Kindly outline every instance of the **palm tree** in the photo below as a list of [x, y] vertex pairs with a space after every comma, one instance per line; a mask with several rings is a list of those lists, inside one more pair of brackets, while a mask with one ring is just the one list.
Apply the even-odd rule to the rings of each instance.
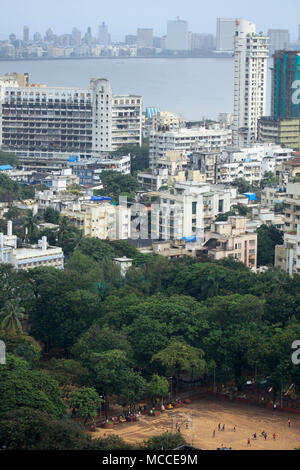
[[24, 227], [25, 241], [32, 238], [32, 237], [36, 236], [38, 230], [37, 227], [38, 219], [37, 215], [34, 215], [32, 210], [28, 209], [26, 212], [26, 218], [24, 223]]
[[20, 320], [25, 319], [24, 308], [20, 306], [17, 300], [12, 300], [7, 302], [2, 310], [0, 311], [2, 315], [3, 319], [1, 323], [1, 327], [9, 333], [15, 333], [15, 334], [23, 332], [22, 327]]

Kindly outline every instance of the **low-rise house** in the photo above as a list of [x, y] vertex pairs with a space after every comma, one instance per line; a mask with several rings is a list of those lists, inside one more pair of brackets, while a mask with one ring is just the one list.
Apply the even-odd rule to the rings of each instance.
[[229, 217], [227, 222], [216, 222], [212, 224], [210, 232], [205, 232], [205, 243], [202, 250], [203, 253], [216, 260], [228, 258], [233, 258], [243, 263], [250, 268], [256, 271], [257, 263], [257, 234], [247, 232], [246, 224], [247, 220], [245, 217]]
[[54, 267], [58, 269], [64, 269], [64, 256], [62, 248], [49, 246], [46, 237], [42, 237], [39, 241], [37, 245], [24, 245], [18, 249], [17, 244], [17, 237], [12, 234], [12, 225], [11, 221], [8, 221], [8, 225], [7, 236], [0, 232], [0, 262], [11, 264], [17, 270], [21, 269], [26, 270], [38, 267]]

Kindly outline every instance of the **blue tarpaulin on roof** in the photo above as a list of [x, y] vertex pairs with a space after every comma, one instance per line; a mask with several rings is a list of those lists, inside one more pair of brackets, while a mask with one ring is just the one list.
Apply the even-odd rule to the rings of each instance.
[[256, 194], [254, 193], [243, 193], [242, 195], [246, 196], [249, 200], [250, 201], [256, 201], [257, 199]]
[[197, 237], [196, 236], [192, 236], [190, 237], [184, 237], [180, 238], [183, 239], [187, 242], [186, 243], [192, 242], [196, 242], [197, 241]]
[[0, 171], [10, 170], [14, 170], [14, 168], [10, 165], [0, 165]]
[[111, 201], [111, 198], [110, 197], [98, 196], [91, 196], [91, 201], [99, 201], [97, 202], [104, 201]]

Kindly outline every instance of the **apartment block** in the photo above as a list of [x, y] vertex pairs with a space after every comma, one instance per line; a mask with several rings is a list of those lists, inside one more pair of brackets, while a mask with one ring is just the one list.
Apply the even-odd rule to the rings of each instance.
[[258, 121], [262, 116], [266, 115], [266, 103], [267, 71], [268, 49], [268, 37], [256, 33], [256, 25], [244, 19], [237, 19], [236, 24], [234, 43], [234, 109], [233, 132], [233, 142], [235, 146], [249, 146], [258, 140]]
[[285, 232], [295, 232], [300, 224], [300, 183], [288, 183], [286, 190], [286, 196], [284, 202], [283, 210], [285, 218]]
[[232, 134], [231, 130], [225, 129], [214, 129], [196, 128], [194, 129], [179, 129], [178, 131], [168, 132], [151, 132], [149, 140], [149, 164], [151, 169], [155, 168], [158, 160], [163, 157], [167, 151], [179, 150], [188, 152], [197, 151], [213, 151], [222, 150], [231, 145], [232, 139]]
[[8, 84], [3, 76], [0, 80], [0, 140], [3, 150], [12, 151], [21, 158], [54, 158], [57, 154], [87, 157], [97, 156], [117, 149], [124, 144], [136, 144], [141, 145], [142, 127], [142, 101], [141, 97], [126, 95], [113, 95], [109, 81], [105, 79], [91, 79], [89, 88], [74, 88], [19, 85], [20, 79], [12, 77]]
[[90, 202], [75, 204], [67, 208], [62, 210], [61, 215], [65, 217], [69, 218], [70, 222], [82, 230], [85, 237], [93, 237], [103, 239], [118, 240], [130, 238], [131, 228], [131, 224], [130, 209], [123, 206], [116, 206], [111, 204], [104, 198], [101, 202], [90, 200]]
[[140, 96], [128, 95], [113, 95], [112, 106], [112, 150], [116, 150], [121, 146], [130, 144], [142, 146], [142, 100]]
[[164, 191], [153, 193], [159, 197], [159, 203], [152, 205], [152, 232], [157, 238], [165, 240], [179, 239], [183, 237], [196, 237], [195, 243], [201, 244], [203, 240], [204, 227], [210, 226], [217, 214], [226, 212], [230, 210], [230, 192], [223, 189], [203, 183], [198, 183], [188, 181], [184, 183], [175, 183], [173, 193]]
[[300, 149], [300, 119], [290, 118], [292, 119], [282, 119], [276, 120], [271, 117], [262, 117], [258, 122], [258, 138], [259, 142], [272, 142], [280, 145], [284, 147], [289, 147], [296, 151]]
[[256, 270], [257, 264], [257, 233], [248, 233], [246, 227], [247, 219], [243, 217], [229, 217], [227, 222], [216, 222], [211, 226], [211, 230], [205, 233], [205, 243], [202, 251], [210, 257], [217, 260], [228, 258], [232, 258], [243, 263], [250, 268]]

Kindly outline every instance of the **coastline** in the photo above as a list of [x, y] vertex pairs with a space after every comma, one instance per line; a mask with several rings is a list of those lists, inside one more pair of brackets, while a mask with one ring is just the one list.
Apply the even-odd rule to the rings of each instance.
[[173, 56], [167, 55], [138, 56], [98, 56], [100, 57], [92, 56], [65, 57], [45, 57], [7, 58], [0, 57], [0, 62], [17, 62], [40, 61], [46, 61], [79, 60], [92, 60], [90, 59], [100, 60], [107, 59], [111, 60], [146, 59], [172, 59], [170, 60], [179, 59], [228, 59], [232, 60], [233, 56], [228, 54], [226, 55], [190, 55], [192, 56], [180, 55]]

